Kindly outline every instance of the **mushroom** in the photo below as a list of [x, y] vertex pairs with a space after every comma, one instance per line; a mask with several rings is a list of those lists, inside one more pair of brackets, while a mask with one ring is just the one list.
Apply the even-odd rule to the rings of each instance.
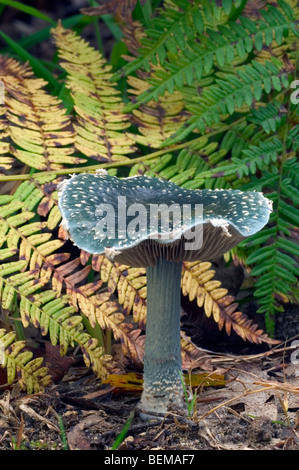
[[81, 174], [64, 181], [59, 189], [59, 206], [62, 216], [62, 222], [74, 243], [81, 249], [93, 254], [105, 254], [110, 260], [133, 267], [146, 267], [147, 283], [147, 308], [146, 337], [144, 359], [144, 383], [140, 406], [145, 412], [165, 413], [171, 407], [182, 407], [182, 400], [180, 330], [180, 290], [182, 262], [187, 261], [211, 261], [220, 257], [245, 238], [259, 231], [268, 221], [271, 210], [271, 201], [258, 192], [242, 192], [238, 190], [193, 190], [183, 189], [171, 182], [158, 178], [143, 176], [137, 176], [120, 179], [102, 172], [94, 174]]

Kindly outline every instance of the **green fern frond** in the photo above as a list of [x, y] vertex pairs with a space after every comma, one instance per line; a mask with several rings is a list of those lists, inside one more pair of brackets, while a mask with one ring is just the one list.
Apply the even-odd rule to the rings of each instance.
[[72, 31], [65, 30], [60, 23], [52, 32], [55, 39], [61, 61], [61, 65], [66, 71], [68, 75], [66, 86], [71, 92], [77, 117], [75, 146], [78, 151], [91, 158], [102, 162], [124, 160], [134, 149], [135, 139], [126, 130], [130, 125], [128, 117], [123, 111], [124, 105], [115, 84], [111, 82], [111, 68], [99, 52], [94, 49]]
[[250, 186], [254, 188], [273, 191], [268, 195], [273, 201], [275, 209], [270, 219], [270, 227], [264, 229], [257, 234], [249, 238], [246, 243], [242, 242], [241, 247], [246, 246], [250, 253], [246, 260], [247, 265], [254, 265], [250, 274], [256, 278], [254, 296], [259, 300], [259, 312], [264, 313], [268, 330], [273, 332], [275, 311], [282, 311], [282, 307], [279, 303], [277, 296], [281, 292], [287, 299], [297, 282], [299, 273], [298, 262], [299, 251], [296, 239], [292, 237], [291, 229], [299, 226], [299, 203], [298, 178], [299, 164], [294, 158], [284, 161], [281, 169], [282, 173], [274, 166], [265, 174]]
[[248, 121], [256, 124], [262, 127], [264, 131], [268, 134], [275, 132], [282, 126], [286, 123], [287, 111], [285, 107], [277, 101], [273, 99], [273, 102], [265, 104], [267, 106], [262, 106], [257, 109], [251, 109], [251, 114], [247, 118]]
[[51, 383], [51, 377], [48, 373], [47, 367], [42, 367], [43, 358], [33, 358], [33, 353], [30, 351], [24, 351], [25, 345], [25, 341], [15, 341], [16, 337], [16, 334], [12, 332], [7, 333], [5, 329], [0, 329], [0, 366], [6, 369], [7, 375], [7, 382], [10, 386], [16, 379], [18, 381], [22, 389], [27, 391], [30, 394], [45, 390], [43, 389]]
[[22, 65], [14, 59], [0, 56], [0, 79], [3, 83], [5, 89], [2, 119], [5, 118], [6, 128], [0, 127], [0, 139], [9, 137], [12, 145], [1, 147], [1, 154], [5, 150], [18, 160], [38, 170], [56, 170], [62, 168], [66, 164], [75, 164], [84, 162], [85, 160], [72, 155], [74, 151], [72, 145], [74, 141], [74, 132], [66, 129], [71, 123], [59, 100], [48, 93], [45, 89], [46, 83], [41, 79], [34, 78], [31, 68], [27, 65]]
[[264, 93], [268, 94], [273, 90], [280, 91], [284, 88], [289, 88], [289, 83], [288, 78], [281, 64], [280, 69], [270, 61], [263, 64], [253, 60], [250, 64], [236, 68], [235, 73], [216, 73], [215, 84], [205, 88], [200, 96], [197, 95], [196, 89], [194, 89], [193, 100], [186, 104], [186, 109], [190, 112], [192, 116], [187, 122], [182, 130], [178, 131], [176, 135], [172, 138], [167, 140], [164, 145], [182, 140], [182, 135], [185, 137], [196, 128], [203, 134], [208, 126], [214, 125], [231, 115], [236, 111], [248, 112], [248, 109], [252, 104], [254, 100], [259, 101]]
[[242, 149], [242, 154], [241, 158], [231, 157], [229, 164], [221, 165], [207, 172], [201, 174], [201, 177], [220, 177], [218, 176], [228, 177], [232, 175], [238, 179], [251, 174], [255, 175], [257, 171], [267, 167], [272, 163], [276, 162], [280, 153], [282, 152], [282, 143], [278, 138], [274, 137], [265, 141], [261, 141], [259, 146], [255, 146], [251, 145], [247, 148]]
[[[299, 148], [299, 124], [293, 127], [293, 128], [289, 130], [287, 137], [287, 144], [288, 148], [292, 148], [293, 152], [297, 152]], [[294, 178], [297, 180], [294, 183], [298, 185], [299, 180], [298, 179], [298, 174], [295, 169], [295, 165], [292, 165], [290, 161], [287, 169], [292, 175], [293, 179]], [[297, 179], [295, 178], [297, 174]]]
[[[231, 65], [236, 58], [242, 61], [254, 50], [260, 51], [264, 44], [270, 45], [274, 38], [279, 45], [290, 29], [295, 28], [295, 21], [293, 16], [283, 14], [280, 10], [268, 5], [268, 11], [261, 11], [264, 19], [255, 22], [246, 17], [239, 16], [240, 23], [230, 21], [224, 25], [218, 25], [218, 31], [211, 29], [206, 29], [205, 34], [199, 33], [197, 37], [199, 41], [186, 41], [186, 45], [181, 52], [170, 50], [167, 56], [159, 62], [163, 64], [163, 69], [159, 70], [148, 78], [148, 82], [151, 86], [149, 90], [141, 94], [135, 102], [126, 106], [128, 112], [153, 99], [156, 100], [167, 91], [171, 94], [175, 89], [182, 90], [184, 86], [189, 85], [196, 80], [200, 80], [214, 69], [215, 63], [221, 68], [226, 64]], [[141, 50], [139, 57], [128, 65], [126, 72], [130, 73], [143, 65], [143, 56]], [[154, 53], [155, 47], [150, 43], [150, 50]], [[160, 18], [152, 20], [159, 23]], [[168, 30], [166, 25], [163, 34]], [[148, 56], [144, 64], [148, 64]]]
[[122, 70], [114, 75], [113, 79], [117, 80], [122, 76], [126, 76], [131, 74], [138, 69], [143, 68], [149, 72], [151, 64], [158, 65], [158, 61], [162, 66], [166, 59], [168, 51], [176, 52], [180, 49], [184, 48], [186, 44], [186, 37], [191, 41], [195, 39], [196, 35], [203, 32], [204, 26], [202, 14], [199, 8], [200, 2], [197, 0], [190, 2], [186, 0], [173, 0], [167, 3], [166, 8], [160, 11], [159, 17], [152, 20], [148, 30], [145, 31], [146, 37], [140, 39], [141, 47], [138, 52], [138, 57], [133, 61], [125, 66]]
[[189, 189], [196, 189], [203, 187], [210, 189], [217, 187], [226, 188], [227, 184], [224, 178], [206, 178], [205, 176], [209, 170], [217, 162], [222, 160], [227, 153], [226, 149], [220, 149], [217, 142], [209, 142], [208, 137], [204, 136], [195, 143], [191, 144], [186, 148], [181, 150], [175, 158], [172, 154], [166, 154], [159, 158], [148, 161], [144, 160], [143, 162], [132, 166], [129, 176], [144, 174], [154, 177], [158, 177], [166, 179], [182, 187]]
[[15, 341], [15, 333], [9, 333], [5, 334], [5, 330], [0, 330], [0, 343], [4, 348], [2, 355], [3, 363], [0, 365], [6, 369], [7, 373], [7, 380], [8, 384], [12, 384], [17, 379], [22, 389], [27, 391], [27, 393], [35, 393], [44, 390], [45, 387], [50, 384], [51, 378], [48, 374], [48, 369], [45, 367], [41, 367], [43, 362], [43, 358], [37, 358], [33, 359], [33, 353], [29, 351], [22, 352], [25, 346], [25, 341]]

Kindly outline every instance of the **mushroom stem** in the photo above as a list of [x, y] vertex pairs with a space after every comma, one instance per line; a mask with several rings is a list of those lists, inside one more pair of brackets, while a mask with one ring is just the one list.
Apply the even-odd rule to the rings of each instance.
[[182, 397], [183, 391], [180, 373], [182, 369], [180, 339], [180, 292], [182, 263], [171, 262], [160, 258], [155, 266], [147, 267], [147, 317], [144, 362], [144, 381], [143, 392], [140, 404], [141, 410], [158, 413], [166, 413], [170, 406], [181, 407], [183, 402]]

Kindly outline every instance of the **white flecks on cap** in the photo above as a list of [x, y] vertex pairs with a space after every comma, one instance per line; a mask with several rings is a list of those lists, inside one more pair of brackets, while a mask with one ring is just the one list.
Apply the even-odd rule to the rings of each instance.
[[62, 220], [60, 224], [60, 225], [64, 230], [68, 232], [69, 230], [69, 226], [67, 220], [64, 218], [62, 218]]
[[121, 252], [116, 250], [112, 247], [110, 248], [105, 248], [104, 253], [105, 251], [105, 256], [108, 258], [112, 260], [114, 260], [115, 257], [121, 253]]
[[221, 227], [225, 236], [231, 237], [232, 236], [229, 232], [228, 229], [229, 223], [226, 221], [228, 220], [220, 219], [208, 219], [209, 222], [215, 227]]
[[64, 188], [68, 183], [68, 181], [69, 180], [65, 179], [59, 183], [58, 184], [57, 186], [58, 196], [60, 196]]

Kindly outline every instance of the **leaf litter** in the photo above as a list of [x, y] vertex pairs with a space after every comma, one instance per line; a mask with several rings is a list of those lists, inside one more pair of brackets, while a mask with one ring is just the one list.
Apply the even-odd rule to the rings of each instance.
[[[197, 390], [197, 399], [191, 417], [183, 416], [174, 411], [165, 416], [163, 420], [156, 418], [146, 421], [141, 419], [136, 408], [141, 394], [142, 374], [129, 373], [127, 382], [122, 374], [118, 384], [115, 376], [101, 384], [91, 371], [71, 361], [65, 368], [65, 374], [44, 392], [31, 395], [24, 394], [17, 384], [7, 388], [3, 382], [0, 389], [0, 450], [20, 449], [77, 450], [164, 450], [299, 450], [299, 368], [289, 360], [294, 348], [290, 347], [277, 347], [265, 353], [243, 356], [202, 352], [207, 358], [211, 372], [195, 370], [184, 376], [191, 397]], [[209, 375], [217, 379], [214, 384], [203, 382]], [[189, 388], [189, 377], [193, 378], [193, 388]], [[57, 358], [54, 354], [55, 365], [57, 369]]]

